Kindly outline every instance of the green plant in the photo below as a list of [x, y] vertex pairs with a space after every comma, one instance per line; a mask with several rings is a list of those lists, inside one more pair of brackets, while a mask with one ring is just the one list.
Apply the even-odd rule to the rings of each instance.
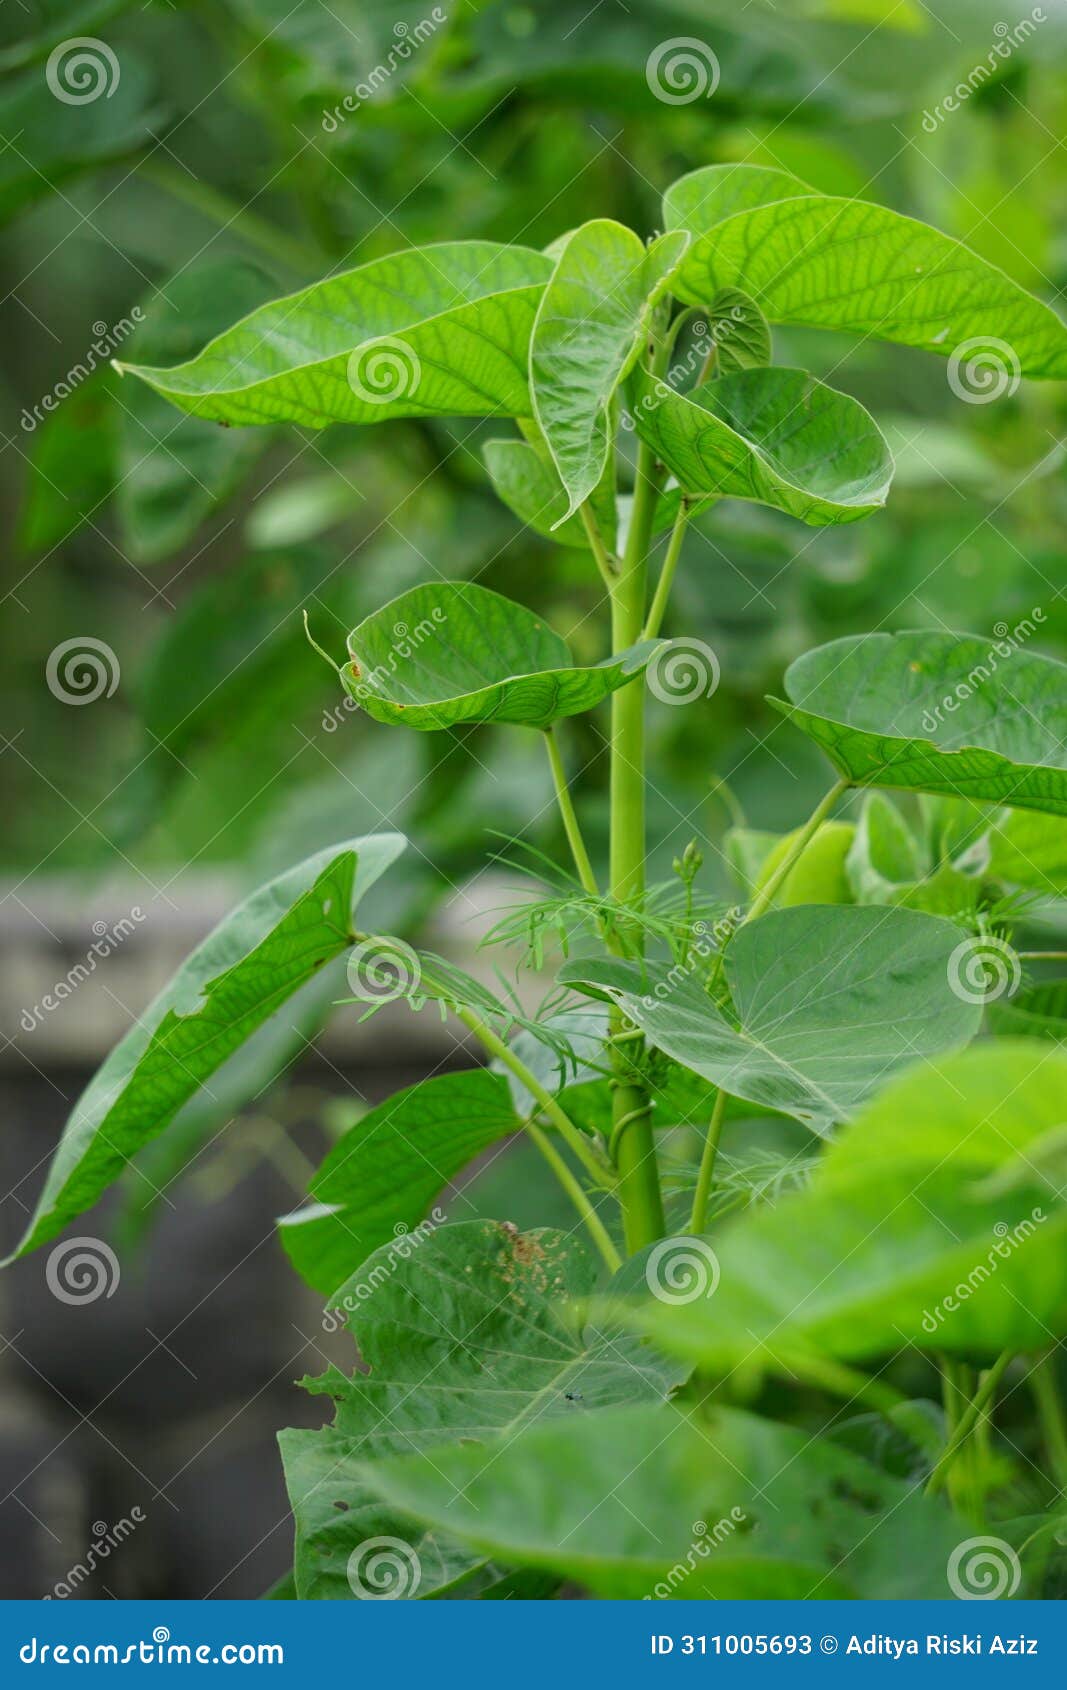
[[[678, 181], [664, 199], [665, 233], [649, 243], [609, 220], [587, 222], [544, 251], [470, 240], [397, 253], [257, 308], [179, 367], [119, 366], [185, 411], [226, 425], [372, 423], [403, 416], [514, 417], [520, 432], [484, 454], [492, 485], [521, 520], [584, 557], [611, 619], [608, 656], [581, 664], [539, 614], [473, 583], [422, 583], [355, 627], [337, 674], [345, 695], [385, 728], [444, 733], [491, 722], [542, 735], [574, 872], [548, 869], [494, 935], [519, 945], [519, 973], [492, 989], [406, 941], [361, 930], [358, 903], [405, 849], [398, 834], [345, 840], [257, 891], [201, 946], [102, 1068], [74, 1111], [19, 1254], [46, 1242], [87, 1206], [241, 1046], [277, 1066], [274, 1012], [296, 994], [313, 1006], [344, 994], [329, 966], [343, 958], [352, 994], [369, 1012], [397, 998], [456, 1016], [489, 1058], [485, 1068], [425, 1080], [363, 1117], [334, 1147], [281, 1236], [297, 1269], [344, 1317], [370, 1370], [308, 1381], [338, 1405], [332, 1428], [281, 1435], [297, 1529], [295, 1591], [304, 1597], [548, 1594], [566, 1577], [599, 1595], [925, 1595], [958, 1588], [963, 1527], [997, 1525], [1008, 1579], [1038, 1579], [1057, 1523], [1054, 1502], [996, 1443], [990, 1416], [1006, 1372], [1059, 1338], [1067, 1308], [1062, 1182], [1067, 1065], [1037, 1033], [1061, 1019], [1067, 983], [1019, 986], [1024, 961], [1008, 941], [1030, 895], [1067, 890], [1067, 670], [1012, 638], [994, 652], [970, 635], [880, 634], [826, 644], [791, 666], [778, 708], [828, 755], [838, 777], [806, 823], [782, 841], [738, 827], [729, 842], [739, 901], [730, 909], [703, 894], [699, 846], [680, 852], [670, 885], [646, 885], [646, 686], [663, 706], [712, 697], [718, 663], [706, 645], [662, 638], [689, 522], [724, 498], [756, 502], [815, 526], [856, 522], [884, 505], [894, 466], [879, 428], [858, 401], [770, 358], [776, 322], [872, 335], [949, 357], [953, 378], [976, 355], [1045, 379], [1067, 376], [1067, 330], [1051, 310], [957, 242], [880, 206], [815, 193], [780, 170], [712, 165]], [[482, 1150], [523, 1130], [574, 1203], [575, 1234], [425, 1218], [441, 1186]], [[559, 724], [600, 706], [610, 710], [610, 850], [605, 876], [586, 847]], [[1066, 1440], [1052, 1360], [1033, 1370], [1044, 1450], [1061, 1464]], [[863, 1411], [813, 1431], [790, 1406], [799, 1389]], [[679, 1164], [670, 1147], [698, 1116], [708, 1122], [696, 1165]], [[520, 971], [554, 960], [550, 995], [534, 1010]], [[943, 1409], [919, 1400], [931, 1357], [942, 1370]], [[853, 821], [832, 814], [856, 788], [871, 788]], [[882, 1376], [904, 1353], [902, 1386]]]

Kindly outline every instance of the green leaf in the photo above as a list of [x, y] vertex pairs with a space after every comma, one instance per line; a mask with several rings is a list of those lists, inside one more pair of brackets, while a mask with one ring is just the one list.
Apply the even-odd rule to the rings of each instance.
[[333, 1146], [308, 1188], [316, 1204], [285, 1217], [279, 1224], [281, 1240], [295, 1268], [310, 1285], [324, 1293], [333, 1293], [377, 1248], [422, 1220], [435, 1196], [487, 1146], [518, 1130], [520, 1123], [506, 1081], [495, 1073], [482, 1069], [438, 1076], [404, 1089], [368, 1112]]
[[711, 303], [707, 312], [709, 337], [714, 348], [717, 367], [720, 374], [728, 374], [746, 369], [770, 365], [772, 358], [772, 341], [770, 328], [756, 303], [747, 295], [735, 289], [723, 289]]
[[531, 610], [475, 584], [441, 583], [413, 588], [367, 618], [349, 635], [350, 662], [340, 672], [346, 691], [377, 721], [430, 731], [467, 723], [496, 721], [546, 729], [552, 722], [590, 709], [643, 672], [660, 641], [645, 641], [592, 666], [574, 667], [566, 643]]
[[730, 1094], [790, 1114], [822, 1135], [850, 1116], [896, 1068], [967, 1042], [979, 1029], [980, 1005], [961, 1000], [950, 988], [948, 964], [963, 935], [953, 923], [911, 911], [841, 906], [803, 906], [771, 913], [739, 928], [727, 947], [722, 968], [732, 1001], [721, 1008], [707, 993], [697, 967], [593, 959], [568, 963], [559, 978], [602, 988], [654, 1046]]
[[1067, 823], [1058, 816], [1022, 811], [1009, 811], [995, 819], [989, 834], [989, 853], [987, 869], [990, 874], [1015, 886], [1035, 891], [1048, 898], [1067, 898]]
[[986, 642], [974, 636], [921, 632], [852, 636], [815, 649], [791, 664], [784, 679], [789, 702], [770, 701], [824, 750], [836, 768], [857, 785], [919, 790], [1067, 815], [1067, 667], [1050, 658], [1016, 649], [1002, 668]]
[[400, 252], [331, 278], [260, 308], [209, 343], [197, 357], [170, 370], [123, 364], [117, 367], [142, 378], [183, 410], [215, 420], [240, 424], [287, 422], [320, 428], [337, 421], [372, 423], [400, 416], [530, 414], [526, 364], [534, 315], [553, 264], [544, 255], [522, 247], [463, 241]]
[[792, 198], [812, 198], [812, 188], [788, 172], [763, 166], [736, 163], [712, 165], [692, 171], [672, 184], [663, 197], [664, 226], [668, 229], [683, 229], [694, 238], [707, 236], [708, 231], [730, 217], [757, 207]]
[[581, 1240], [551, 1230], [527, 1233], [491, 1220], [450, 1225], [382, 1247], [334, 1297], [334, 1305], [346, 1310], [366, 1371], [347, 1378], [334, 1368], [306, 1385], [336, 1399], [336, 1423], [320, 1431], [288, 1430], [279, 1437], [297, 1528], [296, 1578], [301, 1599], [352, 1598], [348, 1563], [372, 1537], [392, 1536], [412, 1545], [422, 1562], [417, 1586], [408, 1593], [426, 1596], [465, 1575], [480, 1560], [434, 1529], [427, 1535], [404, 1512], [383, 1511], [361, 1465], [419, 1448], [430, 1452], [459, 1438], [485, 1441], [498, 1439], [503, 1449], [521, 1427], [632, 1402], [661, 1402], [687, 1370], [666, 1362], [608, 1321], [598, 1328], [584, 1326], [580, 1307], [597, 1284], [598, 1266]]
[[270, 1015], [330, 959], [346, 951], [353, 942], [352, 921], [357, 902], [405, 848], [402, 835], [383, 834], [328, 847], [256, 891], [232, 912], [194, 952], [112, 1052], [80, 1098], [64, 1130], [35, 1212], [11, 1261], [54, 1236], [75, 1215], [87, 1209], [123, 1169], [132, 1155], [165, 1128], [181, 1106]]
[[[6, 144], [0, 152], [0, 224], [5, 223], [27, 205], [50, 194], [55, 195], [66, 180], [143, 148], [168, 115], [165, 106], [154, 97], [155, 72], [124, 45], [120, 62], [114, 50], [105, 43], [98, 47], [61, 52], [51, 75], [59, 88], [82, 92], [77, 104], [56, 96], [48, 83], [45, 66], [32, 66], [7, 79], [0, 93], [0, 136]], [[85, 98], [90, 87], [100, 89], [96, 99]]]
[[164, 1134], [146, 1144], [133, 1160], [118, 1186], [119, 1212], [110, 1231], [120, 1255], [141, 1245], [172, 1188], [247, 1104], [262, 1103], [291, 1064], [304, 1055], [344, 991], [344, 966], [337, 958], [296, 991], [292, 997], [241, 1044], [212, 1077], [178, 1111]]
[[1001, 1036], [1043, 1038], [1067, 1047], [1067, 979], [1056, 979], [1025, 988], [1008, 997], [1002, 997], [990, 1004], [987, 1012], [991, 1030]]
[[[781, 908], [804, 904], [840, 904], [854, 902], [844, 867], [856, 832], [852, 824], [831, 820], [821, 824], [773, 898], [771, 907]], [[776, 842], [763, 861], [755, 880], [753, 891], [760, 892], [795, 845], [800, 829]]]
[[867, 795], [846, 864], [847, 879], [857, 903], [900, 904], [953, 918], [974, 912], [977, 906], [981, 883], [948, 861], [939, 862], [928, 875], [921, 845], [911, 832], [897, 807], [877, 791]]
[[636, 431], [656, 452], [688, 493], [740, 498], [766, 504], [814, 525], [854, 521], [882, 507], [892, 478], [892, 462], [878, 426], [858, 402], [829, 388], [801, 370], [777, 368], [743, 370], [682, 395], [643, 369], [634, 372], [631, 406]]
[[[695, 238], [672, 286], [679, 297], [693, 304], [709, 303], [726, 286], [749, 293], [772, 323], [792, 322], [877, 336], [951, 357], [969, 342], [980, 341], [1002, 353], [1006, 369], [1031, 377], [1067, 377], [1067, 328], [1052, 309], [1026, 292], [1003, 272], [942, 232], [880, 205], [849, 198], [798, 194], [796, 179], [786, 177], [776, 185], [764, 169], [750, 185], [735, 178], [741, 166], [724, 166], [721, 186], [709, 174], [685, 188], [684, 225]], [[723, 215], [731, 194], [743, 197], [752, 196], [747, 208]], [[701, 205], [708, 220], [701, 230]]]
[[1005, 1039], [980, 1044], [936, 1064], [922, 1063], [884, 1089], [829, 1149], [806, 1190], [767, 1209], [747, 1213], [714, 1237], [718, 1280], [714, 1295], [673, 1306], [654, 1299], [633, 1312], [633, 1324], [671, 1351], [718, 1372], [771, 1365], [804, 1376], [805, 1362], [819, 1354], [860, 1361], [908, 1347], [988, 1356], [1003, 1350], [1036, 1351], [1064, 1332], [1067, 1307], [1067, 1211], [1063, 1196], [1067, 1102], [1067, 1059], [1043, 1042]]
[[960, 1531], [947, 1510], [923, 1496], [914, 1483], [888, 1476], [856, 1455], [810, 1433], [719, 1406], [703, 1420], [639, 1405], [523, 1431], [497, 1452], [458, 1444], [364, 1468], [366, 1484], [389, 1505], [410, 1511], [430, 1530], [448, 1529], [478, 1552], [521, 1566], [551, 1569], [603, 1599], [904, 1597], [948, 1594], [945, 1568]]
[[565, 516], [572, 514], [597, 486], [607, 464], [612, 433], [610, 409], [616, 389], [636, 359], [647, 334], [651, 313], [688, 247], [688, 236], [678, 231], [659, 237], [647, 249], [635, 233], [615, 222], [601, 218], [582, 225], [568, 237], [539, 305], [530, 346], [530, 382], [534, 411], [569, 499]]
[[[483, 454], [494, 489], [500, 498], [523, 523], [560, 544], [589, 550], [589, 540], [581, 518], [577, 514], [567, 515], [568, 499], [553, 463], [532, 444], [521, 439], [488, 441], [483, 448]], [[591, 495], [595, 515], [607, 548], [613, 549], [615, 542], [614, 490], [605, 478]]]
[[[118, 416], [118, 465], [117, 504], [125, 548], [136, 562], [153, 563], [169, 555], [191, 538], [207, 515], [238, 486], [248, 468], [269, 444], [269, 436], [219, 430], [201, 419], [175, 416], [172, 405], [148, 386], [128, 383], [122, 390]], [[231, 261], [181, 271], [142, 301], [145, 319], [123, 351], [141, 362], [168, 362], [190, 357], [198, 346], [270, 296], [270, 279], [250, 265]]]

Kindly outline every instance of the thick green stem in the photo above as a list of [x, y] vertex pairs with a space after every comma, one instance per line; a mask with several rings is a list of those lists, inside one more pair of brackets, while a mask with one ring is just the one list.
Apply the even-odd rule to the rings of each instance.
[[[611, 815], [610, 892], [620, 904], [641, 900], [644, 890], [645, 856], [644, 686], [632, 683], [614, 693], [612, 703], [610, 799]], [[617, 1133], [617, 1166], [627, 1248], [632, 1253], [664, 1235], [665, 1223], [646, 1088], [635, 1076], [624, 1047], [614, 1046], [613, 1115]], [[645, 621], [647, 594], [647, 560], [658, 488], [656, 466], [648, 446], [640, 445], [630, 528], [620, 570], [612, 585], [612, 650], [620, 651], [640, 640]], [[612, 1024], [615, 1035], [626, 1030], [625, 1018], [615, 1013]]]
[[693, 1234], [700, 1234], [704, 1229], [716, 1158], [724, 1119], [727, 1095], [721, 1087], [716, 1097], [705, 1140], [688, 1230]]
[[574, 808], [562, 760], [556, 727], [551, 725], [544, 734], [559, 810], [579, 879], [585, 891], [594, 898], [599, 897], [599, 890]]
[[844, 793], [849, 790], [851, 783], [843, 778], [836, 783], [824, 797], [797, 835], [782, 861], [763, 887], [755, 896], [745, 917], [745, 921], [750, 921], [759, 917], [767, 910], [824, 820]]
[[672, 588], [683, 543], [689, 515], [689, 505], [683, 497], [671, 533], [650, 609], [642, 633], [642, 639], [655, 639], [660, 631]]
[[926, 1488], [927, 1494], [934, 1494], [942, 1487], [962, 1447], [971, 1434], [981, 1415], [991, 1403], [1001, 1378], [1012, 1359], [1013, 1351], [1004, 1351], [983, 1375], [974, 1396], [960, 1414], [942, 1451], [929, 1476]]

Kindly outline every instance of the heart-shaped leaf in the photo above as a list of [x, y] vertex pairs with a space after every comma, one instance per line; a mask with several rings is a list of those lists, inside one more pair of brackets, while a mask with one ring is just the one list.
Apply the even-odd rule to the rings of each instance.
[[890, 1476], [834, 1443], [753, 1415], [716, 1406], [702, 1421], [675, 1411], [638, 1405], [525, 1430], [499, 1450], [456, 1444], [362, 1469], [367, 1487], [389, 1505], [406, 1510], [431, 1531], [452, 1531], [475, 1551], [515, 1565], [551, 1569], [600, 1597], [613, 1599], [906, 1597], [947, 1593], [946, 1565], [960, 1533], [950, 1514], [911, 1482]]
[[544, 728], [559, 719], [586, 711], [642, 673], [660, 642], [645, 641], [592, 666], [574, 666], [566, 643], [531, 610], [475, 584], [440, 583], [413, 588], [367, 618], [349, 636], [350, 661], [340, 672], [347, 692], [377, 721], [430, 731], [455, 727], [460, 724], [494, 721]]
[[309, 1188], [315, 1203], [282, 1219], [279, 1237], [298, 1272], [314, 1289], [331, 1294], [381, 1245], [421, 1221], [435, 1196], [488, 1145], [519, 1129], [520, 1123], [506, 1079], [485, 1069], [439, 1075], [403, 1090], [371, 1110], [338, 1140], [316, 1173]]
[[858, 1361], [911, 1346], [984, 1356], [1007, 1350], [1038, 1350], [1067, 1330], [1067, 1204], [1063, 1198], [1067, 1157], [1067, 1059], [1042, 1041], [1005, 1039], [980, 1044], [936, 1064], [922, 1063], [881, 1092], [832, 1146], [805, 1189], [768, 1209], [749, 1211], [714, 1237], [717, 1282], [714, 1295], [680, 1304], [654, 1298], [633, 1312], [633, 1323], [671, 1351], [717, 1371], [771, 1364], [800, 1372], [816, 1353]]
[[598, 485], [608, 458], [610, 439], [609, 412], [616, 389], [638, 355], [647, 332], [650, 315], [688, 246], [688, 235], [678, 230], [658, 238], [647, 249], [635, 233], [614, 221], [599, 219], [580, 226], [565, 241], [552, 277], [541, 298], [530, 346], [530, 384], [535, 413], [568, 496], [567, 517]]
[[526, 366], [534, 314], [553, 265], [544, 255], [523, 247], [461, 241], [393, 254], [263, 306], [211, 341], [195, 359], [169, 370], [122, 364], [116, 367], [140, 377], [185, 411], [227, 423], [291, 422], [319, 429], [337, 421], [372, 423], [403, 415], [530, 415]]
[[126, 1166], [130, 1157], [165, 1128], [181, 1106], [276, 1009], [326, 964], [353, 944], [353, 915], [357, 902], [405, 848], [403, 835], [383, 834], [344, 842], [323, 850], [256, 891], [223, 920], [189, 958], [108, 1057], [78, 1101], [64, 1131], [32, 1219], [11, 1260], [53, 1237], [73, 1216], [87, 1209]]
[[362, 1465], [420, 1448], [429, 1451], [463, 1438], [484, 1442], [499, 1439], [503, 1449], [522, 1426], [634, 1402], [662, 1402], [687, 1370], [660, 1358], [607, 1320], [597, 1328], [584, 1327], [578, 1310], [597, 1284], [597, 1265], [581, 1241], [554, 1231], [520, 1233], [508, 1224], [478, 1220], [440, 1227], [382, 1246], [330, 1300], [344, 1312], [368, 1370], [346, 1377], [335, 1368], [305, 1385], [337, 1401], [335, 1423], [322, 1431], [286, 1430], [279, 1438], [297, 1527], [296, 1576], [300, 1598], [351, 1598], [367, 1573], [358, 1556], [367, 1541], [387, 1534], [417, 1554], [405, 1594], [425, 1596], [463, 1576], [481, 1559], [450, 1540], [447, 1526], [427, 1537], [406, 1512], [384, 1511]]
[[770, 701], [820, 746], [842, 774], [855, 784], [923, 791], [1067, 815], [1067, 667], [1050, 658], [1014, 648], [1004, 657], [978, 637], [934, 632], [876, 633], [837, 640], [807, 653], [790, 666], [784, 681], [789, 702]]
[[854, 521], [884, 505], [892, 475], [892, 460], [878, 427], [860, 403], [828, 387], [802, 371], [777, 367], [742, 370], [682, 395], [642, 368], [634, 373], [631, 404], [635, 428], [690, 494], [732, 497], [768, 504], [813, 525]]
[[[784, 174], [777, 186], [763, 168], [750, 184], [736, 174], [744, 167], [725, 165], [694, 174], [668, 196], [667, 209], [695, 238], [672, 285], [678, 296], [694, 304], [708, 303], [726, 286], [748, 292], [771, 322], [790, 322], [873, 335], [951, 357], [999, 352], [1005, 385], [1020, 375], [1054, 378], [1067, 377], [1067, 328], [1054, 311], [1016, 284], [1005, 273], [942, 232], [883, 206], [849, 198], [798, 193], [796, 179]], [[748, 206], [731, 214], [724, 211], [732, 198]], [[700, 230], [701, 205], [706, 206], [707, 224]]]
[[963, 937], [959, 928], [945, 920], [910, 911], [845, 906], [805, 906], [777, 911], [740, 927], [727, 947], [723, 968], [731, 1001], [721, 1007], [707, 994], [700, 967], [603, 959], [575, 960], [562, 968], [561, 980], [592, 985], [607, 993], [654, 1046], [730, 1094], [794, 1116], [822, 1135], [850, 1115], [899, 1067], [964, 1043], [979, 1030], [980, 1005], [957, 996], [950, 985], [949, 964]]

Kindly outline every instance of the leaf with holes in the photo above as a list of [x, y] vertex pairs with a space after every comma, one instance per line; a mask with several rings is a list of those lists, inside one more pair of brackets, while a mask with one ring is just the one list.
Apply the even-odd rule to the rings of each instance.
[[687, 1372], [618, 1330], [610, 1318], [589, 1328], [580, 1309], [597, 1284], [597, 1266], [582, 1242], [555, 1231], [522, 1232], [497, 1222], [477, 1221], [445, 1226], [382, 1246], [330, 1300], [345, 1313], [367, 1370], [347, 1377], [334, 1368], [305, 1385], [335, 1399], [334, 1425], [318, 1431], [289, 1430], [280, 1439], [297, 1532], [296, 1577], [300, 1598], [351, 1598], [350, 1564], [368, 1539], [388, 1535], [419, 1554], [418, 1584], [405, 1593], [427, 1597], [465, 1577], [484, 1558], [457, 1545], [447, 1526], [425, 1533], [406, 1510], [383, 1509], [363, 1467], [415, 1449], [434, 1450], [461, 1438], [478, 1444], [482, 1462], [491, 1462], [495, 1444], [503, 1450], [521, 1427], [573, 1417], [600, 1419], [600, 1410], [632, 1402], [661, 1403]]

